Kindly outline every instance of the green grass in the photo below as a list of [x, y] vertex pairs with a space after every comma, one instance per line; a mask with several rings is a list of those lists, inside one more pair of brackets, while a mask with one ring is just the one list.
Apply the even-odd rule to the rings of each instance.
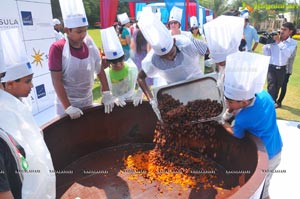
[[[293, 72], [289, 80], [287, 91], [286, 95], [282, 103], [282, 107], [277, 109], [276, 110], [278, 119], [297, 121], [300, 121], [300, 55], [299, 51], [300, 47], [300, 41], [297, 41], [297, 44], [298, 48], [296, 56], [293, 67]], [[99, 29], [89, 29], [88, 31], [89, 35], [93, 38], [97, 46], [99, 47], [101, 46], [101, 42]], [[99, 81], [96, 81], [93, 89], [94, 99], [95, 102], [100, 102], [101, 97], [100, 90], [100, 86]], [[262, 46], [264, 45], [259, 44], [256, 50], [258, 53], [262, 53]]]
[[100, 88], [101, 90], [100, 85], [100, 83], [98, 79], [96, 80], [95, 81], [93, 88], [93, 92], [92, 90], [93, 94], [93, 98], [94, 102], [99, 103], [101, 102], [101, 95]]
[[[93, 39], [98, 48], [101, 46], [102, 46], [100, 35], [100, 29], [88, 29], [88, 33]], [[98, 103], [102, 102], [101, 101], [100, 83], [98, 79], [96, 79], [93, 87], [93, 92], [94, 102]]]
[[102, 46], [100, 36], [100, 29], [88, 29], [88, 34], [92, 37], [94, 41], [97, 46], [98, 47]]
[[[277, 118], [280, 119], [285, 120], [300, 121], [300, 55], [299, 51], [300, 47], [300, 41], [297, 41], [297, 51], [293, 66], [293, 71], [292, 75], [291, 75], [288, 83], [287, 92], [284, 99], [282, 103], [282, 107], [277, 109], [276, 110], [277, 114]], [[262, 46], [264, 45], [259, 44], [257, 49], [255, 50], [259, 53], [262, 53]]]

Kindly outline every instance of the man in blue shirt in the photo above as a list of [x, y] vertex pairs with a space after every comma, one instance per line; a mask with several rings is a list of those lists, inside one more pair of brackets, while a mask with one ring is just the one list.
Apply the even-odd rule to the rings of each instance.
[[288, 60], [292, 55], [297, 45], [295, 40], [291, 39], [290, 36], [295, 28], [293, 23], [289, 22], [285, 22], [281, 27], [280, 36], [276, 35], [272, 38], [276, 41], [271, 44], [267, 44], [263, 46], [263, 51], [264, 55], [271, 56], [270, 61], [267, 78], [268, 85], [267, 86], [268, 91], [272, 97], [275, 103], [275, 106], [277, 109], [278, 105], [276, 102], [278, 96], [279, 90], [282, 86], [285, 77]]
[[[244, 35], [246, 41], [247, 51], [251, 52], [255, 50], [258, 44], [259, 40], [259, 38], [257, 32], [255, 28], [249, 24], [249, 19], [247, 18], [245, 18]], [[254, 41], [254, 45], [253, 42], [253, 40]], [[253, 44], [253, 47], [252, 45]]]

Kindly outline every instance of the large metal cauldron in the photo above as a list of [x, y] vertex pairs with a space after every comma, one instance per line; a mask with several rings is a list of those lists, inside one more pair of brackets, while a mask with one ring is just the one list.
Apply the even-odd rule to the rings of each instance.
[[[52, 157], [57, 178], [57, 197], [68, 198], [114, 198], [118, 199], [129, 198], [148, 198], [234, 198], [240, 199], [253, 198], [259, 198], [265, 175], [261, 170], [267, 168], [267, 155], [264, 147], [260, 140], [254, 137], [249, 136], [241, 140], [234, 138], [226, 133], [224, 129], [220, 128], [217, 134], [219, 142], [218, 147], [207, 152], [209, 158], [228, 171], [238, 173], [228, 174], [237, 176], [229, 183], [228, 190], [217, 190], [212, 187], [208, 189], [197, 191], [190, 189], [180, 193], [175, 187], [171, 190], [160, 191], [158, 182], [154, 182], [150, 184], [141, 184], [136, 181], [127, 179], [118, 174], [122, 164], [122, 158], [127, 155], [143, 150], [153, 149], [152, 139], [156, 123], [156, 117], [148, 102], [144, 102], [139, 107], [134, 107], [132, 103], [128, 102], [124, 108], [115, 107], [112, 113], [105, 115], [103, 106], [96, 106], [84, 110], [84, 114], [81, 118], [74, 120], [64, 117], [57, 118], [43, 126], [44, 137]], [[191, 142], [196, 152], [197, 150], [197, 144]], [[221, 155], [215, 156], [216, 153]]]

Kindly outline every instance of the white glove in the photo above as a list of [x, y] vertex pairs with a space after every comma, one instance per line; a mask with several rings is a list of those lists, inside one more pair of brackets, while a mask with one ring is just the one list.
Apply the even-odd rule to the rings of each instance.
[[106, 91], [102, 92], [102, 103], [104, 104], [105, 108], [105, 113], [109, 113], [112, 112], [113, 106], [114, 108], [115, 98], [110, 91]]
[[133, 104], [135, 107], [139, 105], [140, 104], [142, 104], [143, 98], [143, 91], [139, 89], [138, 91], [137, 89], [137, 91], [133, 97]]
[[233, 117], [233, 111], [232, 113], [228, 112], [228, 111], [227, 109], [223, 115], [222, 114], [222, 119], [225, 121], [227, 121]]
[[162, 121], [160, 112], [158, 108], [158, 106], [155, 100], [153, 99], [151, 99], [149, 103], [151, 104], [152, 108], [154, 111], [158, 119], [158, 120]]
[[70, 117], [72, 119], [76, 119], [80, 117], [82, 114], [83, 116], [83, 113], [81, 109], [71, 106], [69, 106], [65, 111]]
[[114, 99], [116, 100], [114, 101], [117, 106], [124, 107], [126, 104], [125, 99], [122, 97], [118, 97]]
[[224, 125], [225, 123], [225, 121], [222, 116], [219, 120], [216, 121], [221, 125]]

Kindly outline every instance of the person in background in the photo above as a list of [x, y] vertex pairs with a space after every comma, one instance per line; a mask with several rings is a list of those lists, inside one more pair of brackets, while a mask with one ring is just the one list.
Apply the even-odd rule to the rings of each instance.
[[295, 29], [294, 24], [290, 22], [287, 22], [282, 24], [280, 35], [276, 34], [273, 38], [275, 42], [271, 44], [267, 44], [263, 46], [263, 54], [271, 57], [269, 67], [267, 78], [267, 85], [268, 91], [272, 97], [274, 101], [274, 107], [278, 108], [277, 99], [279, 91], [283, 84], [286, 73], [286, 69], [288, 62], [288, 60], [292, 55], [297, 45], [295, 40], [293, 40], [290, 36]]
[[[132, 37], [131, 45], [131, 49], [133, 49], [134, 55], [133, 60], [137, 67], [139, 71], [143, 68], [142, 67], [141, 64], [143, 59], [144, 59], [151, 48], [147, 41], [140, 30], [137, 23], [136, 24], [136, 29], [133, 34]], [[153, 79], [147, 77], [146, 80], [147, 84], [149, 85], [153, 85]], [[138, 14], [137, 20], [139, 19], [141, 12], [138, 12], [137, 16]]]
[[183, 35], [177, 35], [173, 37], [163, 23], [156, 18], [154, 14], [143, 14], [139, 20], [138, 24], [144, 36], [152, 48], [145, 58], [142, 62], [142, 69], [139, 73], [138, 78], [138, 82], [157, 115], [158, 119], [161, 119], [157, 106], [157, 102], [153, 98], [153, 96], [145, 80], [146, 77], [154, 77], [158, 75], [165, 80], [168, 84], [197, 77], [201, 77], [203, 74], [199, 66], [199, 55], [204, 55], [208, 50], [207, 45], [201, 41], [193, 38], [189, 38]]
[[101, 60], [99, 50], [91, 38], [87, 33], [88, 22], [86, 16], [83, 5], [82, 0], [76, 1], [68, 1], [60, 0], [60, 5], [63, 15], [66, 37], [52, 44], [50, 48], [48, 63], [53, 85], [56, 92], [56, 99], [55, 101], [56, 111], [59, 116], [66, 112], [72, 119], [79, 118], [83, 113], [81, 109], [93, 105], [93, 96], [92, 91], [94, 83], [94, 73], [96, 73], [101, 82], [102, 94], [102, 102], [105, 107], [105, 113], [110, 113], [114, 106], [114, 98], [111, 92], [110, 92], [104, 69], [101, 65]]
[[113, 27], [108, 28], [101, 30], [101, 36], [103, 43], [103, 48], [106, 60], [105, 61], [108, 66], [105, 70], [111, 92], [116, 97], [116, 101], [117, 105], [124, 107], [126, 104], [125, 100], [133, 100], [134, 106], [138, 106], [142, 101], [143, 97], [143, 93], [141, 89], [135, 90], [137, 83], [137, 78], [138, 70], [136, 66], [133, 61], [129, 58], [125, 63], [124, 60], [124, 53], [121, 44], [115, 31]]
[[[201, 41], [205, 42], [205, 36], [200, 33], [198, 21], [196, 17], [195, 16], [191, 16], [193, 17], [190, 17], [190, 32], [191, 32], [193, 37]], [[205, 72], [205, 66], [204, 62], [205, 56], [200, 56], [200, 66], [202, 71]]]
[[[279, 98], [277, 100], [277, 108], [280, 108], [282, 106], [282, 102], [285, 96], [287, 90], [287, 86], [289, 79], [289, 78], [292, 73], [294, 60], [296, 56], [297, 49], [297, 45], [296, 47], [290, 58], [288, 60], [286, 68], [286, 72], [282, 86], [280, 90]], [[292, 36], [296, 33], [296, 29], [294, 29], [290, 37], [293, 41], [295, 39], [292, 39]]]
[[56, 41], [60, 40], [60, 39], [64, 38], [64, 36], [62, 32], [61, 32], [63, 28], [61, 23], [59, 19], [55, 18], [54, 18], [52, 22], [53, 22], [54, 32], [55, 37]]
[[[252, 26], [250, 25], [248, 17], [249, 17], [248, 12], [241, 16], [243, 17], [245, 21], [244, 32], [244, 38], [246, 41], [246, 49], [248, 52], [252, 52], [255, 51], [255, 50], [258, 45], [259, 39], [256, 29]], [[254, 40], [254, 45], [253, 43]]]
[[200, 31], [197, 19], [195, 16], [191, 16], [193, 17], [190, 17], [190, 32], [191, 32], [193, 37], [195, 38], [203, 41], [205, 38], [204, 39], [204, 35], [201, 34]]
[[[273, 172], [281, 162], [281, 151], [283, 145], [276, 118], [276, 113], [273, 100], [269, 93], [263, 90], [268, 68], [270, 57], [248, 52], [238, 52], [227, 56], [226, 61], [224, 88], [224, 94], [227, 106], [230, 111], [237, 110], [238, 112], [232, 127], [228, 122], [223, 122], [223, 127], [234, 137], [242, 139], [248, 133], [260, 138], [266, 148], [268, 156], [269, 162], [264, 185], [262, 199], [269, 199], [269, 192], [268, 192]], [[257, 115], [259, 112], [259, 118]]]
[[124, 52], [125, 54], [125, 61], [129, 59], [130, 57], [130, 48], [131, 38], [130, 29], [129, 29], [131, 25], [130, 20], [127, 14], [128, 13], [121, 13], [123, 14], [118, 14], [117, 17], [120, 24], [121, 25], [119, 31], [118, 29], [120, 41]]
[[181, 34], [186, 36], [190, 38], [192, 37], [192, 34], [190, 32], [186, 31], [184, 31], [180, 30], [181, 25], [182, 13], [183, 12], [182, 9], [175, 6], [171, 9], [169, 19], [167, 26], [171, 33], [171, 35], [179, 35]]
[[[248, 11], [247, 9], [243, 10], [240, 10], [232, 9], [230, 10], [229, 10], [223, 13], [223, 15], [228, 16], [232, 16], [241, 17], [241, 15], [244, 15], [242, 14], [247, 13], [248, 16]], [[241, 51], [246, 51], [247, 49], [247, 45], [245, 37], [245, 34], [243, 34], [241, 39], [240, 44], [238, 47], [238, 50]]]
[[56, 195], [56, 179], [51, 156], [44, 140], [41, 130], [35, 122], [33, 117], [27, 106], [19, 100], [19, 97], [26, 97], [29, 93], [32, 86], [32, 70], [26, 53], [24, 44], [21, 39], [18, 29], [0, 30], [0, 72], [1, 82], [5, 82], [7, 92], [3, 90], [2, 84], [0, 84], [0, 116], [1, 114], [0, 126], [0, 199], [42, 198], [54, 199]]

